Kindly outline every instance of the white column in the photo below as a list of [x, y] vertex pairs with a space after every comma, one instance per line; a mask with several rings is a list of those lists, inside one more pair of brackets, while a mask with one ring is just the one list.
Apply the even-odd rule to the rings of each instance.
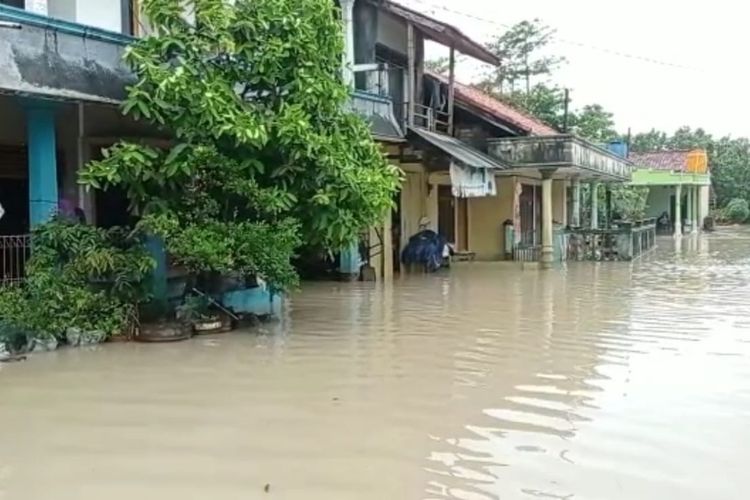
[[598, 214], [598, 199], [599, 183], [597, 182], [590, 183], [591, 207], [591, 229], [599, 229]]
[[682, 188], [681, 184], [676, 185], [675, 202], [675, 209], [674, 232], [674, 236], [679, 238], [682, 234], [682, 209], [681, 204], [682, 192]]
[[580, 180], [576, 178], [573, 181], [572, 206], [571, 223], [571, 227], [580, 227], [581, 223], [581, 197]]
[[341, 0], [342, 22], [343, 26], [344, 38], [343, 71], [343, 82], [352, 88], [354, 84], [354, 73], [353, 69], [355, 64], [354, 39], [354, 25], [353, 12], [355, 0]]
[[699, 232], [702, 228], [703, 218], [701, 215], [700, 206], [700, 186], [693, 186], [693, 193], [694, 207], [693, 211], [695, 220], [694, 228], [695, 232]]
[[552, 172], [543, 172], [542, 189], [542, 243], [541, 264], [543, 269], [551, 268], [554, 259], [553, 238], [553, 230], [552, 183]]
[[693, 211], [694, 206], [693, 199], [693, 187], [689, 185], [685, 187], [687, 191], [686, 196], [686, 206], [687, 210], [686, 219], [690, 225], [690, 232], [693, 232], [693, 224], [694, 220]]
[[48, 13], [48, 0], [25, 0], [25, 10], [38, 14], [47, 15]]

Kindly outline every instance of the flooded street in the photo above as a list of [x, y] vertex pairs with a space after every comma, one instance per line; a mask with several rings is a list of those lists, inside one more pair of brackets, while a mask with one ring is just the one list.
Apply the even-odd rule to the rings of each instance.
[[476, 263], [458, 266], [449, 273], [405, 278], [392, 285], [310, 283], [295, 295], [280, 322], [263, 326], [261, 334], [242, 332], [169, 345], [116, 344], [35, 356], [26, 362], [0, 366], [0, 500], [225, 500], [265, 498], [318, 500], [349, 499], [589, 499], [593, 500], [744, 499], [750, 430], [750, 231], [728, 229], [703, 239], [686, 237], [678, 249], [670, 238], [660, 240], [658, 250], [634, 263], [577, 263], [550, 272], [521, 271], [513, 265]]

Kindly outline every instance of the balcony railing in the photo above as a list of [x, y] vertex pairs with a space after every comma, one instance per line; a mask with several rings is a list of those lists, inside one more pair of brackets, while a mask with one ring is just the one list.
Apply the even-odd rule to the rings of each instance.
[[23, 281], [25, 274], [26, 265], [31, 253], [31, 235], [10, 235], [8, 236], [0, 236], [0, 286], [16, 283]]
[[0, 89], [10, 93], [37, 95], [58, 99], [72, 99], [97, 102], [117, 103], [125, 97], [125, 87], [134, 81], [134, 77], [123, 60], [125, 47], [133, 38], [117, 33], [76, 23], [53, 18], [0, 4], [0, 20], [9, 27], [0, 28], [0, 46], [4, 47], [4, 61], [0, 76]]
[[555, 136], [537, 136], [494, 139], [488, 140], [490, 155], [501, 160], [517, 169], [545, 169], [562, 171], [581, 176], [623, 181], [630, 180], [632, 173], [632, 165], [626, 160], [581, 138], [570, 135], [557, 135]]
[[568, 260], [579, 261], [587, 260], [600, 261], [630, 261], [653, 249], [655, 245], [656, 229], [656, 219], [646, 219], [631, 223], [619, 223], [612, 228], [600, 229], [574, 228], [569, 231], [568, 248], [567, 247]]
[[400, 140], [404, 137], [403, 116], [401, 109], [396, 107], [391, 94], [390, 84], [391, 72], [401, 70], [389, 68], [387, 64], [373, 63], [374, 64], [357, 65], [354, 69], [357, 87], [352, 94], [351, 104], [352, 110], [364, 117], [370, 124], [373, 135], [377, 138], [389, 140]]

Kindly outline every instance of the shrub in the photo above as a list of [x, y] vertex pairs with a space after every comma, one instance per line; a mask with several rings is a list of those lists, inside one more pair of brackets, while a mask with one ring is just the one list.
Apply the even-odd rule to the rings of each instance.
[[726, 205], [725, 212], [726, 217], [730, 222], [739, 223], [744, 223], [750, 216], [750, 207], [748, 204], [747, 200], [739, 198], [734, 198]]

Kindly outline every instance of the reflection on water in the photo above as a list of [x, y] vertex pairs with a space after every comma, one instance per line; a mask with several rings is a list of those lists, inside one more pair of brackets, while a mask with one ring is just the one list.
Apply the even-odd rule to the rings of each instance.
[[662, 239], [658, 250], [635, 263], [578, 263], [550, 272], [521, 271], [503, 264], [469, 264], [444, 275], [410, 277], [388, 287], [359, 284], [311, 284], [293, 298], [283, 319], [258, 334], [248, 332], [172, 345], [117, 345], [36, 356], [25, 363], [0, 367], [0, 499], [153, 500], [285, 498], [290, 499], [738, 499], [746, 497], [740, 484], [750, 451], [750, 292], [750, 232], [728, 231], [706, 238]]

